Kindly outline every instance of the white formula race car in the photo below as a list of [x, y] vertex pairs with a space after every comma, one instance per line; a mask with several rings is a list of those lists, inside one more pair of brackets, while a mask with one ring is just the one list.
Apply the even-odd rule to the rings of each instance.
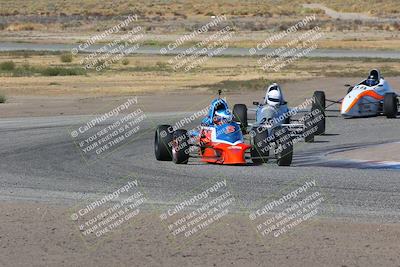
[[379, 70], [374, 69], [370, 73], [369, 77], [358, 84], [354, 86], [346, 85], [348, 88], [347, 94], [344, 98], [337, 101], [326, 100], [334, 104], [336, 103], [340, 104], [340, 112], [343, 117], [347, 118], [362, 117], [366, 117], [382, 115], [386, 116], [388, 118], [396, 118], [398, 113], [399, 101], [399, 96], [381, 75]]
[[[256, 107], [248, 109], [245, 104], [235, 104], [233, 110], [234, 119], [240, 124], [244, 134], [250, 133], [251, 139], [253, 146], [251, 150], [251, 158], [254, 163], [264, 163], [273, 158], [278, 158], [278, 164], [288, 166], [292, 163], [293, 145], [297, 140], [302, 139], [306, 142], [314, 142], [314, 135], [321, 135], [325, 133], [325, 115], [324, 111], [325, 107], [320, 105], [321, 102], [325, 103], [325, 99], [322, 92], [316, 91], [314, 94], [311, 110], [301, 110], [298, 108], [289, 108], [283, 97], [283, 93], [279, 85], [275, 83], [266, 89], [266, 93], [263, 103], [253, 102]], [[255, 112], [255, 120], [251, 123], [248, 122], [248, 111]], [[307, 113], [296, 119], [292, 117], [299, 113]], [[271, 157], [269, 153], [270, 148], [274, 150], [275, 157]], [[282, 151], [274, 149], [274, 147], [284, 147]]]

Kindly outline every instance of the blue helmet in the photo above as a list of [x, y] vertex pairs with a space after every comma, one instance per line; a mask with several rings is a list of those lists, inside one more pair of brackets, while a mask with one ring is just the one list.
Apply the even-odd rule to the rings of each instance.
[[369, 86], [374, 86], [378, 84], [379, 84], [381, 76], [379, 70], [372, 70], [370, 73], [369, 77], [368, 78], [365, 82], [366, 85]]
[[367, 86], [374, 86], [378, 84], [380, 82], [378, 81], [372, 76], [371, 76], [365, 81], [367, 82], [365, 82]]
[[216, 110], [213, 118], [213, 122], [216, 124], [223, 124], [231, 121], [232, 119], [232, 115], [229, 110]]
[[232, 119], [232, 115], [228, 107], [227, 103], [224, 99], [218, 98], [214, 100], [213, 100], [210, 106], [208, 117], [213, 123], [219, 124], [231, 121]]

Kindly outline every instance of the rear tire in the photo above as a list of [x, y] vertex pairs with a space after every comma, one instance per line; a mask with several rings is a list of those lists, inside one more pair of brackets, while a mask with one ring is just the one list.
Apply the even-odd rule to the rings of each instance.
[[188, 144], [189, 138], [186, 130], [180, 129], [175, 131], [173, 135], [172, 152], [172, 159], [175, 164], [186, 164], [188, 163], [189, 155], [189, 142]]
[[315, 91], [313, 97], [315, 101], [312, 105], [312, 107], [311, 111], [315, 117], [316, 110], [318, 110], [318, 113], [322, 114], [323, 117], [316, 123], [317, 129], [315, 132], [315, 135], [321, 135], [325, 133], [326, 123], [325, 108], [326, 110], [326, 100], [325, 93], [322, 91]]
[[157, 160], [162, 161], [171, 161], [172, 159], [172, 146], [173, 133], [171, 133], [168, 129], [172, 128], [171, 127], [170, 125], [159, 125], [156, 130], [155, 133], [154, 146], [155, 156]]
[[324, 113], [325, 111], [326, 105], [326, 101], [325, 92], [323, 91], [315, 91], [313, 95], [314, 99], [315, 97], [315, 102], [313, 103], [313, 107], [321, 109]]
[[277, 162], [278, 166], [290, 166], [292, 162], [293, 156], [293, 144], [290, 132], [287, 128], [281, 127], [277, 127], [279, 128], [274, 129], [275, 140], [276, 144], [277, 154], [276, 152]]
[[394, 93], [386, 93], [384, 96], [383, 112], [386, 117], [389, 118], [395, 118], [397, 117], [398, 109], [398, 102], [397, 95]]
[[244, 104], [235, 104], [233, 108], [233, 120], [240, 123], [240, 127], [244, 135], [246, 133], [247, 125], [248, 127], [247, 110], [247, 106]]
[[255, 128], [251, 129], [251, 134], [253, 138], [253, 145], [250, 151], [251, 155], [251, 159], [254, 164], [259, 165], [263, 164], [268, 162], [269, 152], [269, 143], [267, 139], [268, 139], [268, 131], [265, 127], [262, 132], [257, 132], [259, 131]]

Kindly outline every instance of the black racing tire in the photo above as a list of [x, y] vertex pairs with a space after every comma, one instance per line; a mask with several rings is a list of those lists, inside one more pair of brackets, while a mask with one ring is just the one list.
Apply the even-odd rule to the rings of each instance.
[[325, 92], [323, 91], [315, 91], [313, 95], [313, 97], [315, 100], [315, 102], [313, 104], [313, 109], [317, 109], [315, 108], [321, 109], [325, 114], [326, 104], [326, 99]]
[[325, 113], [322, 113], [321, 110], [313, 110], [312, 113], [314, 114], [312, 114], [315, 121], [314, 121], [313, 125], [317, 127], [316, 132], [315, 130], [314, 135], [321, 135], [325, 134], [326, 128], [326, 117]]
[[[325, 114], [326, 104], [326, 100], [325, 93], [322, 91], [315, 91], [313, 97], [315, 101], [312, 105], [311, 113], [312, 112], [314, 117], [318, 117], [313, 113], [318, 113], [322, 114], [322, 117], [316, 122], [317, 130], [315, 131], [315, 135], [321, 135], [325, 133], [326, 127], [326, 118]], [[315, 111], [318, 110], [317, 112]]]
[[291, 122], [291, 117], [288, 116], [288, 118], [287, 116], [283, 122], [285, 124], [290, 124]]
[[168, 131], [171, 129], [171, 125], [158, 125], [155, 132], [154, 146], [155, 156], [157, 160], [162, 161], [171, 161], [172, 159], [172, 148], [173, 132]]
[[257, 165], [260, 165], [268, 162], [269, 152], [268, 131], [268, 129], [264, 128], [259, 128], [259, 131], [255, 128], [253, 128], [250, 133], [252, 137], [252, 143], [253, 145], [250, 151], [251, 157], [252, 162]]
[[290, 166], [292, 162], [293, 156], [293, 144], [291, 135], [289, 130], [285, 127], [276, 127], [273, 132], [275, 138], [276, 146], [276, 150], [277, 164], [279, 166]]
[[189, 138], [186, 130], [182, 129], [180, 129], [175, 131], [173, 135], [172, 152], [172, 159], [175, 164], [186, 164], [188, 163], [189, 155], [189, 147], [190, 149], [189, 142]]
[[316, 123], [317, 129], [314, 134], [317, 135], [321, 135], [325, 133], [326, 123], [325, 108], [326, 110], [326, 100], [325, 93], [322, 91], [315, 91], [312, 97], [316, 100], [315, 101], [312, 106], [311, 112], [312, 112], [314, 117], [318, 117], [314, 113], [322, 114], [322, 116]]
[[248, 124], [247, 113], [247, 106], [244, 104], [235, 104], [233, 108], [233, 120], [240, 123], [240, 127], [243, 133], [244, 133], [245, 135]]
[[304, 120], [304, 141], [307, 143], [311, 143], [315, 141], [315, 133], [313, 130], [315, 126], [314, 125], [313, 121], [314, 117], [312, 114], [313, 113], [309, 113]]
[[388, 118], [395, 118], [397, 117], [398, 109], [398, 102], [397, 95], [394, 93], [386, 93], [384, 96], [383, 110], [383, 114]]

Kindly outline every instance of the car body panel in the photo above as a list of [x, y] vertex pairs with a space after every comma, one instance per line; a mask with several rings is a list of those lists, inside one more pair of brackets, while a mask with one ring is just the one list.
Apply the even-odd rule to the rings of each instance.
[[355, 86], [343, 99], [341, 104], [340, 111], [342, 116], [347, 117], [363, 117], [374, 116], [379, 115], [382, 111], [383, 102], [385, 94], [388, 93], [395, 92], [388, 83], [387, 81], [380, 77], [379, 84], [372, 86], [368, 86], [364, 81]]
[[209, 126], [201, 126], [198, 137], [198, 141], [200, 148], [199, 153], [203, 162], [222, 164], [246, 164], [245, 155], [246, 151], [251, 148], [251, 145], [245, 144], [243, 138], [243, 136], [238, 123], [233, 122], [221, 125]]
[[[255, 124], [256, 126], [261, 125], [265, 123], [268, 123], [271, 119], [275, 118], [279, 118], [285, 114], [288, 113], [289, 110], [286, 104], [282, 104], [284, 105], [281, 105], [277, 108], [267, 105], [260, 105], [257, 107], [256, 114], [256, 119]], [[286, 120], [279, 120], [275, 121], [274, 126], [282, 125], [285, 121]]]

